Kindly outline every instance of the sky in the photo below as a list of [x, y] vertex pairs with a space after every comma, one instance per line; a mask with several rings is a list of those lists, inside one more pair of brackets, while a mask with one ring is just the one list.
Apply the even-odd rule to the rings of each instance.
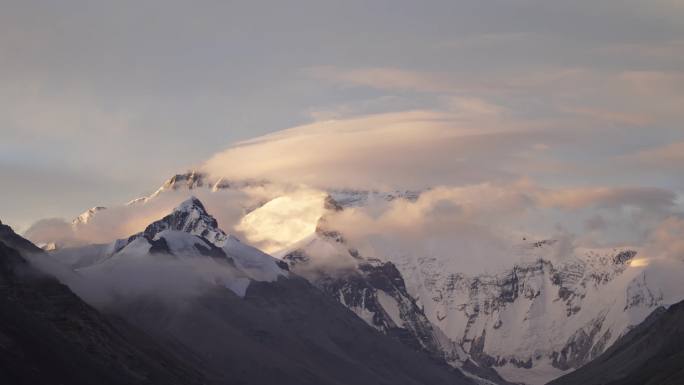
[[[566, 209], [590, 209], [596, 205], [646, 208], [653, 212], [680, 213], [684, 196], [684, 3], [676, 0], [540, 1], [392, 1], [356, 2], [301, 1], [287, 2], [177, 1], [57, 2], [0, 0], [0, 220], [24, 231], [39, 218], [70, 218], [95, 205], [113, 206], [152, 192], [172, 174], [197, 167], [220, 177], [281, 179], [325, 187], [420, 188], [431, 186], [521, 186], [545, 206]], [[596, 226], [607, 218], [595, 217]]]

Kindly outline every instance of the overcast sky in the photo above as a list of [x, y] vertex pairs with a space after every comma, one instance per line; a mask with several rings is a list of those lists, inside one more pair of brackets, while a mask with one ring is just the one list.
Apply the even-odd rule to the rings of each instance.
[[[271, 164], [288, 150], [295, 177], [311, 183], [360, 185], [378, 181], [385, 186], [502, 182], [530, 178], [537, 184], [557, 188], [641, 188], [680, 205], [684, 183], [684, 4], [678, 0], [542, 1], [312, 1], [308, 2], [212, 1], [0, 1], [0, 219], [23, 230], [40, 217], [73, 217], [90, 206], [119, 204], [151, 191], [173, 174], [202, 164], [214, 173], [246, 176], [249, 171], [275, 177], [288, 170]], [[231, 144], [285, 129], [289, 130], [257, 141], [268, 144], [251, 151], [254, 141], [226, 151]], [[371, 161], [372, 155], [401, 160], [401, 173], [394, 162]], [[370, 174], [347, 181], [366, 163]], [[319, 177], [342, 164], [340, 175]], [[292, 144], [292, 138], [301, 135], [317, 138]], [[362, 156], [345, 165], [356, 153]]]

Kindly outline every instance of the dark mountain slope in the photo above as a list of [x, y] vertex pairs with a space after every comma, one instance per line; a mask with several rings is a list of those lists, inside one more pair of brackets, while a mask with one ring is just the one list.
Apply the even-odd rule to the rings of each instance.
[[38, 253], [43, 250], [36, 246], [31, 242], [17, 234], [13, 230], [10, 226], [2, 224], [0, 220], [0, 241], [4, 243], [8, 247], [16, 250], [21, 253]]
[[684, 301], [671, 306], [666, 310], [661, 308], [655, 311], [641, 324], [622, 337], [609, 349], [590, 363], [567, 375], [553, 381], [548, 385], [684, 385]]
[[[0, 383], [4, 385], [23, 384], [30, 385], [53, 384], [87, 385], [94, 384], [110, 385], [119, 384], [197, 384], [202, 383], [200, 374], [172, 356], [151, 340], [122, 322], [109, 319], [85, 303], [66, 287], [53, 278], [38, 271], [15, 249], [6, 244], [10, 244], [26, 251], [38, 251], [36, 247], [13, 232], [8, 226], [0, 225]], [[133, 343], [129, 338], [137, 338]]]
[[148, 299], [141, 299], [118, 306], [114, 311], [161, 341], [178, 341], [204, 361], [206, 365], [219, 375], [213, 381], [232, 384], [327, 385], [347, 384], [352, 385], [413, 384], [446, 385], [471, 384], [469, 380], [456, 369], [432, 359], [423, 353], [411, 350], [397, 340], [381, 334], [366, 324], [349, 310], [314, 287], [302, 278], [292, 276], [288, 278], [282, 277], [274, 282], [251, 282], [244, 299], [225, 288], [214, 287], [198, 297], [174, 304]]

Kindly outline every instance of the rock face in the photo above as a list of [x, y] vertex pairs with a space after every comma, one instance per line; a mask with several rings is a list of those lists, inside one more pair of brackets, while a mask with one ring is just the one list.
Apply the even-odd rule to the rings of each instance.
[[106, 207], [101, 206], [97, 206], [87, 210], [72, 220], [72, 225], [75, 226], [81, 226], [79, 225], [87, 224], [97, 213], [98, 212], [106, 209]]
[[220, 283], [242, 297], [247, 287], [252, 281], [275, 281], [280, 276], [287, 276], [288, 272], [280, 261], [228, 235], [218, 227], [216, 219], [207, 213], [203, 205], [198, 199], [192, 197], [183, 202], [168, 215], [150, 224], [141, 232], [105, 245], [92, 245], [76, 248], [58, 250], [49, 254], [55, 259], [75, 269], [80, 273], [87, 276], [97, 274], [104, 275], [127, 268], [136, 263], [146, 264], [157, 260], [174, 261], [191, 269], [196, 269], [197, 262], [202, 264], [201, 282]]
[[228, 237], [218, 226], [216, 219], [209, 215], [200, 201], [196, 197], [191, 197], [174, 209], [172, 213], [153, 223], [147, 226], [142, 235], [150, 239], [154, 239], [158, 234], [165, 230], [171, 230], [180, 231], [205, 238], [213, 244], [219, 246], [224, 245]]
[[[0, 382], [7, 385], [20, 384], [196, 384], [205, 383], [205, 377], [188, 362], [180, 361], [165, 348], [122, 321], [102, 314], [84, 302], [54, 278], [39, 271], [20, 254], [29, 252], [40, 253], [39, 249], [12, 232], [9, 227], [0, 225], [0, 332]], [[42, 254], [37, 257], [48, 258]]]
[[[625, 303], [624, 286], [612, 285], [617, 279], [624, 280], [623, 275], [630, 259], [636, 254], [632, 251], [619, 251], [603, 254], [591, 254], [556, 265], [542, 257], [552, 242], [531, 244], [529, 251], [539, 256], [536, 261], [518, 264], [498, 274], [473, 276], [445, 272], [438, 261], [428, 258], [422, 258], [415, 261], [395, 261], [399, 267], [414, 278], [413, 292], [424, 306], [427, 317], [477, 361], [488, 366], [511, 365], [522, 368], [532, 368], [539, 360], [549, 360], [554, 367], [563, 370], [578, 367], [602, 352], [628, 325], [619, 323], [623, 306], [613, 309], [609, 300], [602, 304], [601, 297], [609, 294]], [[648, 303], [638, 303], [647, 307], [658, 306], [658, 297], [648, 297]], [[645, 289], [636, 287], [635, 292], [642, 293]]]
[[[154, 198], [167, 191], [206, 189], [213, 191], [232, 189], [240, 189], [267, 186], [273, 184], [266, 180], [229, 180], [221, 178], [218, 179], [212, 178], [207, 174], [200, 171], [192, 170], [182, 174], [177, 174], [173, 176], [166, 181], [153, 194], [135, 199], [129, 202], [129, 204], [138, 204], [146, 202]], [[420, 195], [421, 191], [409, 190], [401, 190], [386, 192], [373, 190], [331, 189], [327, 192], [330, 194], [331, 200], [343, 207], [356, 207], [363, 206], [373, 201], [392, 201], [398, 199], [405, 199], [411, 201], [417, 200]]]
[[[442, 261], [434, 257], [409, 258], [389, 255], [385, 261], [365, 259], [340, 233], [329, 227], [324, 216], [320, 222], [315, 235], [283, 255], [293, 271], [301, 275], [349, 308], [370, 325], [414, 348], [420, 348], [465, 370], [476, 369], [471, 373], [500, 384], [505, 381], [486, 368], [494, 368], [512, 380], [524, 382], [528, 372], [535, 376], [537, 382], [548, 380], [581, 366], [597, 357], [619, 337], [640, 321], [651, 311], [667, 301], [655, 278], [647, 278], [646, 272], [630, 265], [637, 256], [636, 251], [627, 249], [593, 250], [579, 250], [578, 254], [559, 261], [549, 257], [556, 254], [557, 242], [550, 240], [523, 243], [516, 251], [524, 261], [498, 273], [469, 276], [452, 270]], [[345, 208], [331, 199], [331, 212]]]
[[416, 301], [408, 292], [402, 275], [393, 263], [364, 258], [357, 250], [350, 248], [345, 239], [338, 232], [326, 229], [326, 222], [324, 217], [319, 223], [315, 236], [298, 245], [282, 257], [283, 261], [287, 262], [290, 270], [304, 277], [330, 297], [355, 313], [358, 317], [377, 330], [409, 347], [413, 350], [425, 352], [435, 360], [447, 363], [462, 370], [479, 383], [488, 384], [509, 384], [495, 372], [472, 361], [466, 353], [432, 324]]
[[684, 301], [671, 306], [667, 310], [658, 307], [646, 320], [616, 341], [614, 345], [590, 363], [567, 375], [553, 381], [548, 385], [619, 385], [672, 385], [684, 383]]
[[364, 206], [374, 201], [383, 201], [390, 202], [398, 199], [402, 199], [414, 202], [419, 198], [421, 192], [412, 190], [384, 192], [371, 190], [333, 189], [328, 191], [331, 200], [337, 203], [341, 208], [358, 207]]
[[355, 268], [338, 271], [322, 271], [312, 274], [306, 271], [310, 258], [304, 250], [295, 250], [283, 258], [288, 264], [291, 271], [296, 272], [308, 278], [314, 285], [351, 310], [370, 325], [387, 335], [394, 337], [416, 350], [424, 350], [434, 357], [444, 358], [444, 352], [449, 350], [449, 347], [443, 347], [437, 337], [437, 333], [413, 299], [406, 291], [403, 279], [393, 263], [385, 263], [375, 260], [365, 260], [357, 255], [358, 263]]
[[191, 190], [205, 188], [214, 191], [229, 189], [238, 189], [250, 187], [262, 187], [271, 184], [267, 181], [259, 180], [248, 180], [232, 181], [221, 178], [217, 179], [210, 178], [207, 174], [199, 171], [192, 170], [182, 174], [176, 174], [169, 179], [151, 195], [137, 198], [128, 202], [128, 205], [142, 204], [154, 198], [167, 191], [175, 191], [180, 189]]

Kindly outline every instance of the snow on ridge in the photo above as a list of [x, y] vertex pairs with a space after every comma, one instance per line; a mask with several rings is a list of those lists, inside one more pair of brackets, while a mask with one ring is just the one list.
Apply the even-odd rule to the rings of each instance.
[[204, 206], [199, 199], [194, 196], [190, 196], [189, 198], [182, 202], [176, 207], [174, 208], [173, 212], [186, 212], [194, 210], [198, 210], [203, 214], [207, 214]]
[[75, 226], [86, 224], [90, 221], [97, 212], [101, 211], [106, 209], [106, 207], [100, 206], [95, 206], [85, 211], [72, 220], [72, 225]]
[[219, 228], [215, 218], [208, 213], [200, 200], [193, 196], [181, 203], [163, 218], [149, 224], [143, 232], [104, 245], [90, 245], [58, 251], [51, 255], [85, 275], [97, 276], [111, 270], [131, 269], [137, 264], [143, 263], [148, 268], [158, 262], [161, 269], [165, 262], [169, 263], [186, 264], [193, 274], [210, 284], [219, 284], [229, 289], [239, 296], [244, 296], [250, 281], [274, 281], [281, 277], [288, 277], [288, 272], [281, 267], [276, 259], [228, 235]]
[[[600, 353], [634, 325], [639, 323], [654, 309], [684, 296], [683, 290], [673, 288], [677, 271], [684, 271], [684, 264], [678, 268], [657, 266], [656, 261], [646, 266], [632, 263], [637, 258], [638, 252], [630, 248], [588, 249], [577, 249], [572, 256], [559, 260], [548, 259], [543, 256], [553, 250], [547, 241], [540, 247], [520, 247], [526, 251], [533, 250], [528, 260], [523, 259], [508, 269], [492, 274], [468, 275], [449, 270], [435, 257], [412, 258], [407, 256], [388, 256], [387, 260], [394, 262], [405, 278], [410, 294], [420, 301], [430, 321], [473, 356], [498, 368], [503, 368], [501, 375], [514, 382], [522, 375], [539, 376], [536, 381], [548, 381], [564, 371], [585, 363]], [[550, 366], [557, 370], [546, 370]]]
[[182, 231], [204, 237], [220, 248], [228, 237], [224, 231], [219, 228], [216, 219], [207, 212], [200, 200], [193, 196], [178, 205], [172, 212], [161, 219], [152, 223], [146, 227], [142, 234], [151, 238], [161, 231], [168, 229]]

